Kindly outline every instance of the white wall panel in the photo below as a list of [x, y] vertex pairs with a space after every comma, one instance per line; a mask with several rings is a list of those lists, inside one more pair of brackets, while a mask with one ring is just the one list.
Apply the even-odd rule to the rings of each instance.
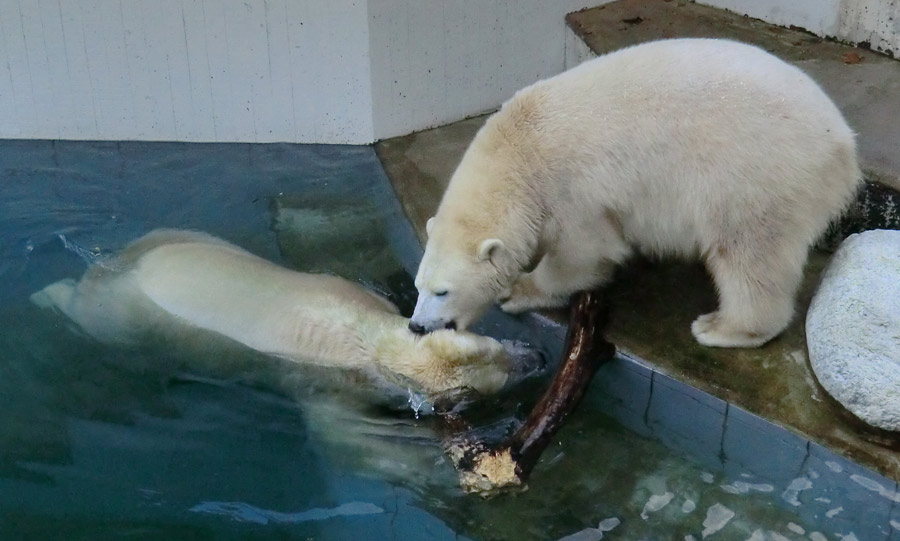
[[756, 18], [775, 24], [785, 26], [796, 25], [821, 36], [834, 36], [838, 33], [839, 19], [838, 6], [842, 0], [701, 0], [700, 3], [728, 10], [740, 14]]
[[[173, 41], [179, 41], [185, 54], [186, 87], [184, 91], [179, 93], [180, 105], [175, 108], [176, 114], [182, 118], [193, 118], [192, 122], [181, 122], [179, 126], [181, 134], [186, 140], [201, 141], [220, 141], [215, 119], [217, 113], [213, 98], [213, 76], [207, 47], [206, 18], [203, 0], [181, 1], [180, 16], [182, 23], [182, 36], [174, 36]], [[190, 113], [184, 112], [185, 107]]]
[[[123, 7], [119, 1], [110, 1], [107, 5], [89, 4], [82, 5], [84, 43], [91, 84], [92, 95], [76, 96], [76, 99], [92, 99], [92, 105], [96, 115], [96, 132], [90, 136], [94, 139], [120, 139], [128, 136], [134, 129], [133, 121], [135, 114], [134, 90], [126, 41], [126, 29], [123, 25]], [[66, 93], [66, 87], [58, 88], [58, 94]]]
[[867, 42], [874, 50], [891, 51], [894, 56], [900, 58], [900, 0], [841, 0], [841, 22], [838, 37], [853, 42]]
[[361, 143], [373, 141], [367, 7], [364, 0], [154, 0], [0, 0], [0, 137], [84, 139]]
[[12, 100], [11, 106], [7, 112], [13, 120], [9, 124], [14, 133], [21, 133], [20, 127], [33, 125], [38, 122], [34, 115], [34, 97], [31, 91], [31, 77], [21, 18], [18, 4], [8, 4], [0, 3], [0, 32], [2, 40], [0, 44], [4, 49], [3, 60], [5, 64], [7, 80], [3, 89], [5, 94], [0, 96], [4, 101], [8, 99]]
[[[29, 70], [28, 87], [30, 94], [30, 104], [42, 103], [53, 104], [53, 82], [49, 75], [49, 60], [47, 55], [44, 51], [44, 34], [40, 6], [37, 1], [23, 5], [20, 5], [18, 14], [21, 27], [22, 44], [26, 65], [39, 67], [39, 69]], [[54, 118], [48, 115], [34, 117], [35, 122], [39, 123], [42, 130], [52, 131], [56, 129]], [[18, 41], [17, 36], [10, 35], [9, 38]], [[12, 18], [16, 17], [11, 14]], [[6, 31], [5, 27], [2, 31]]]
[[380, 139], [450, 122], [494, 108], [520, 88], [540, 79], [563, 71], [565, 64], [565, 14], [584, 7], [606, 3], [600, 0], [496, 0], [489, 2], [477, 0], [446, 0], [439, 2], [417, 2], [410, 0], [374, 0], [369, 3], [373, 102], [375, 133]]
[[495, 108], [519, 88], [563, 70], [566, 64], [565, 13], [603, 0], [444, 0], [436, 3], [411, 0], [41, 0], [0, 0], [0, 137], [137, 140], [363, 143], [449, 122]]
[[[102, 89], [96, 88], [91, 77], [85, 40], [85, 26], [88, 26], [87, 33], [94, 30], [85, 19], [77, 1], [58, 0], [60, 17], [61, 17], [65, 67], [65, 73], [55, 72], [51, 76], [60, 73], [70, 92], [74, 93], [73, 99], [74, 107], [70, 113], [75, 119], [75, 134], [60, 133], [60, 137], [64, 138], [82, 135], [78, 138], [98, 139], [97, 107], [102, 105], [103, 96], [98, 94]], [[34, 103], [32, 112], [37, 118], [46, 114], [49, 104]], [[31, 71], [38, 68], [35, 66], [28, 66], [14, 75], [19, 79], [26, 75], [25, 70]], [[39, 120], [36, 124], [38, 129], [42, 123]], [[28, 0], [19, 0], [20, 5]], [[29, 106], [24, 101], [23, 106]]]
[[704, 4], [721, 8], [783, 26], [798, 26], [821, 36], [835, 37], [852, 43], [867, 42], [874, 50], [891, 51], [896, 56], [900, 56], [900, 1], [896, 0], [700, 0]]

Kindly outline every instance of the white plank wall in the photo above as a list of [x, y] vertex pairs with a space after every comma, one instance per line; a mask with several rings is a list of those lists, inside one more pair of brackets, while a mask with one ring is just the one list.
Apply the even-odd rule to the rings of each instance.
[[496, 107], [520, 87], [565, 69], [565, 13], [605, 2], [599, 0], [0, 0], [0, 138], [24, 138], [125, 140], [364, 143], [458, 120]]
[[367, 10], [364, 1], [223, 0], [0, 0], [0, 138], [204, 141], [280, 141], [348, 143], [373, 141]]

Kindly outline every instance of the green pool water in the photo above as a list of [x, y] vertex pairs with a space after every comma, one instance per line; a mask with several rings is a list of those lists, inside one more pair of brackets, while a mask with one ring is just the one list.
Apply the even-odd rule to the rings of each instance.
[[[416, 300], [411, 278], [421, 251], [371, 147], [326, 146], [4, 141], [0, 143], [0, 514], [0, 539], [607, 539], [892, 539], [900, 528], [897, 485], [835, 455], [813, 443], [678, 382], [624, 355], [602, 368], [585, 399], [538, 464], [527, 491], [486, 500], [459, 492], [452, 467], [442, 455], [434, 419], [406, 408], [403, 396], [368, 405], [349, 400], [339, 389], [317, 386], [315, 373], [292, 374], [263, 356], [242, 350], [187, 351], [159, 343], [128, 350], [102, 345], [83, 335], [60, 316], [35, 307], [28, 295], [61, 277], [79, 277], [84, 269], [155, 227], [193, 228], [215, 234], [273, 261], [298, 270], [335, 273], [363, 283], [390, 298], [407, 314]], [[500, 338], [529, 341], [552, 359], [559, 353], [563, 329], [535, 317], [514, 320], [494, 313], [478, 329]], [[526, 413], [549, 374], [475, 410], [474, 419], [486, 423]], [[247, 373], [197, 372], [192, 367], [213, 365], [220, 355], [243, 357]], [[277, 371], [276, 385], [260, 385], [253, 372]]]

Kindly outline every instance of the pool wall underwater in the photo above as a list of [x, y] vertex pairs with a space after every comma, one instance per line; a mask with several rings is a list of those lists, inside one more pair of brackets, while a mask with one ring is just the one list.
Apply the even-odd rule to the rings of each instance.
[[[153, 372], [121, 369], [133, 355], [98, 346], [27, 302], [29, 294], [58, 279], [79, 276], [89, 264], [157, 227], [192, 228], [218, 235], [261, 256], [299, 270], [324, 271], [342, 264], [345, 273], [387, 294], [404, 310], [415, 298], [410, 283], [422, 251], [371, 146], [9, 141], [0, 141], [0, 316], [5, 330], [0, 347], [0, 537], [83, 538], [98, 537], [203, 538], [307, 536], [317, 539], [454, 539], [557, 538], [584, 532], [613, 517], [621, 523], [607, 532], [608, 538], [635, 539], [668, 535], [748, 539], [771, 532], [790, 538], [900, 539], [900, 496], [897, 483], [843, 458], [816, 443], [663, 374], [640, 360], [621, 353], [599, 371], [582, 405], [537, 466], [529, 492], [483, 501], [459, 492], [435, 442], [419, 435], [382, 448], [354, 441], [336, 443], [325, 433], [334, 429], [286, 398], [230, 382], [166, 379]], [[535, 342], [552, 357], [559, 354], [565, 329], [537, 315], [515, 319], [493, 312], [478, 329], [497, 337]], [[408, 471], [387, 479], [377, 462], [402, 456]], [[355, 235], [378, 232], [360, 244], [336, 237], [335, 228], [345, 227]], [[403, 448], [394, 457], [368, 456], [362, 467], [353, 461], [353, 452], [386, 453]], [[357, 258], [340, 249], [351, 245], [356, 253], [381, 242], [385, 248]], [[329, 244], [344, 258], [326, 258]], [[311, 405], [314, 395], [299, 405], [325, 416]], [[326, 202], [333, 214], [316, 213]], [[376, 212], [375, 221], [357, 219]], [[417, 424], [406, 415], [403, 426]]]

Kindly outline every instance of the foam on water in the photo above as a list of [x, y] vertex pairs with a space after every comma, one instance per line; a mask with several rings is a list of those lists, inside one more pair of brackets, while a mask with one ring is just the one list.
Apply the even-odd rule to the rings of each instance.
[[726, 526], [735, 515], [734, 511], [719, 503], [717, 503], [708, 509], [703, 525], [702, 537], [705, 538], [716, 533]]
[[604, 533], [611, 531], [617, 527], [621, 522], [618, 518], [612, 517], [603, 520], [598, 524], [597, 528], [587, 528], [561, 538], [557, 541], [598, 541], [604, 537]]
[[675, 495], [669, 491], [661, 495], [652, 495], [645, 505], [640, 515], [642, 519], [647, 520], [650, 514], [659, 511], [671, 502]]
[[800, 477], [792, 480], [786, 489], [782, 494], [782, 499], [786, 502], [794, 506], [800, 506], [801, 504], [798, 498], [800, 492], [809, 489], [813, 487], [812, 481], [806, 477]]

